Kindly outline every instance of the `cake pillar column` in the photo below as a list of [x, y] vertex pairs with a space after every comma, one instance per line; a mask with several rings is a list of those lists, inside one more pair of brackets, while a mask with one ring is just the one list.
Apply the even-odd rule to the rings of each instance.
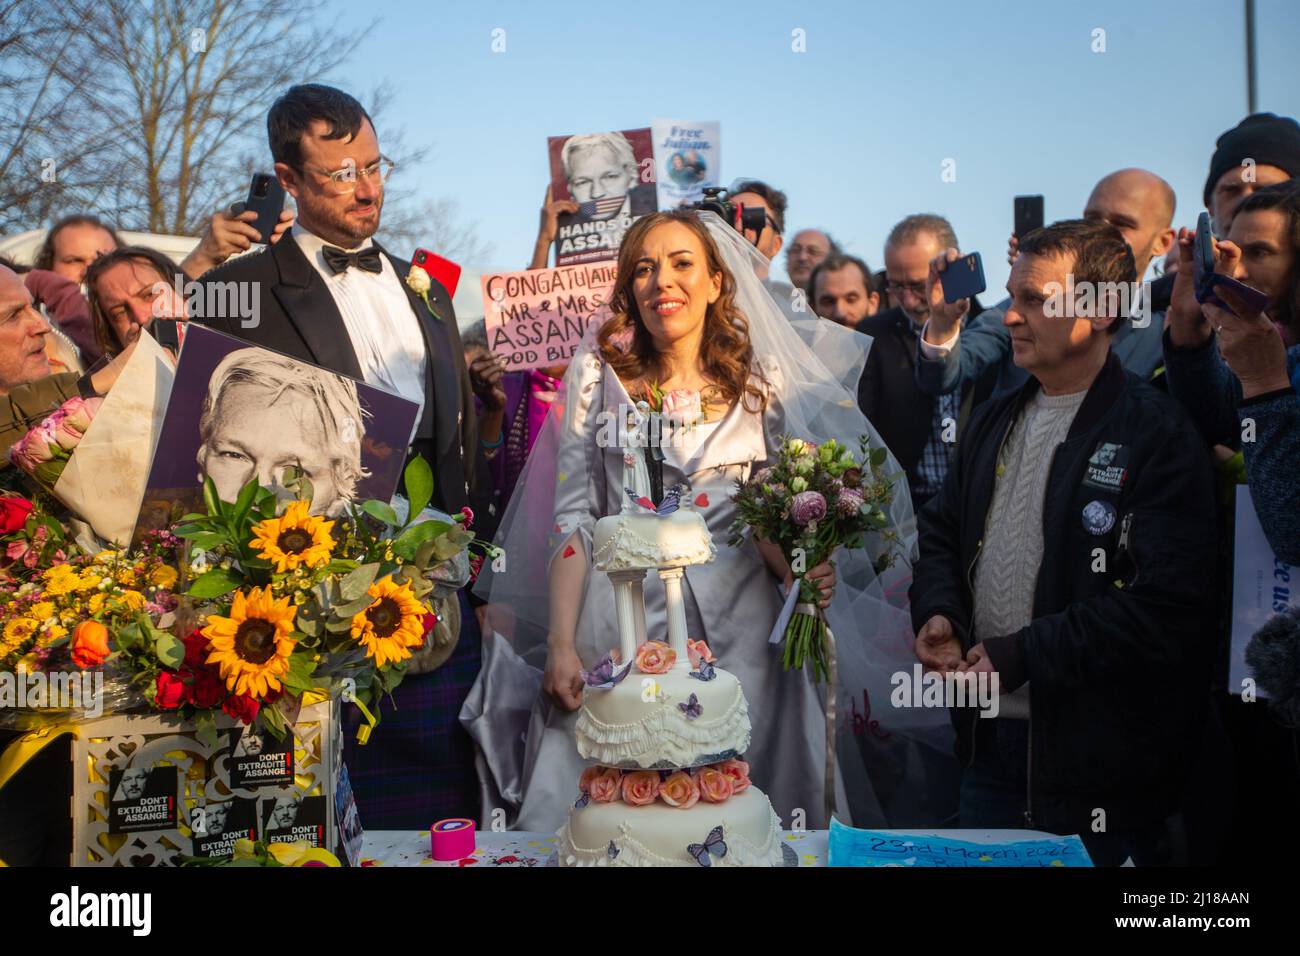
[[679, 661], [687, 661], [687, 646], [686, 619], [681, 584], [683, 573], [682, 567], [659, 569], [659, 575], [664, 584], [668, 624], [669, 644], [676, 653]]
[[621, 662], [625, 664], [633, 660], [636, 652], [638, 633], [645, 634], [644, 605], [637, 605], [637, 594], [641, 591], [645, 570], [626, 570], [609, 573], [614, 592], [618, 626]]
[[644, 583], [644, 572], [640, 572], [632, 582], [631, 586], [634, 611], [635, 633], [635, 648], [647, 641], [647, 632], [645, 610]]

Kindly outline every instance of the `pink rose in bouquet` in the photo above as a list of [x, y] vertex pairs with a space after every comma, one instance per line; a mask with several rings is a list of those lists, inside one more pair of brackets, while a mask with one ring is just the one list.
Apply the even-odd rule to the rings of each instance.
[[734, 785], [731, 777], [719, 770], [710, 767], [706, 767], [699, 770], [696, 776], [696, 781], [700, 791], [701, 799], [711, 803], [720, 803], [731, 797], [734, 792]]
[[76, 398], [70, 399], [64, 403], [56, 414], [58, 420], [55, 427], [55, 437], [61, 447], [70, 452], [79, 444], [104, 400], [96, 397], [88, 399]]
[[51, 489], [58, 481], [70, 456], [81, 441], [103, 402], [102, 398], [85, 399], [77, 397], [65, 401], [60, 407], [11, 447], [10, 458], [13, 463]]
[[732, 785], [733, 794], [741, 793], [750, 786], [749, 773], [749, 765], [743, 760], [732, 758], [710, 766], [728, 778]]
[[658, 795], [660, 779], [657, 771], [649, 770], [647, 771], [634, 771], [625, 774], [622, 779], [622, 789], [621, 794], [624, 802], [636, 806], [643, 806], [654, 802]]
[[637, 648], [635, 663], [638, 671], [648, 674], [661, 674], [666, 673], [672, 668], [676, 661], [676, 652], [666, 643], [654, 641], [646, 641]]
[[589, 795], [594, 802], [613, 802], [619, 798], [622, 788], [621, 784], [622, 772], [613, 768], [606, 769], [602, 767], [602, 772], [595, 776], [590, 783]]
[[676, 771], [660, 784], [659, 795], [664, 802], [674, 807], [685, 809], [695, 805], [700, 800], [700, 789], [695, 779], [688, 773], [684, 771]]
[[689, 425], [697, 423], [703, 416], [700, 392], [692, 389], [673, 389], [663, 394], [662, 409], [662, 414], [671, 421], [678, 424]]

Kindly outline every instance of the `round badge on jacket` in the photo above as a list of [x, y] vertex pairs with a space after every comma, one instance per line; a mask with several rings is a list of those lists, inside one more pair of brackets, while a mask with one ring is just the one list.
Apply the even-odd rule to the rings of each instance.
[[1087, 504], [1082, 511], [1082, 521], [1085, 529], [1090, 535], [1099, 536], [1106, 534], [1114, 525], [1116, 518], [1116, 510], [1110, 503], [1099, 500], [1094, 500]]

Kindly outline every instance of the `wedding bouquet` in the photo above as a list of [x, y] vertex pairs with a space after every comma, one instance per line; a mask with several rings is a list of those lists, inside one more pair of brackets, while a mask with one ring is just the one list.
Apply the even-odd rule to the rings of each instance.
[[870, 449], [865, 435], [859, 441], [859, 454], [831, 439], [820, 445], [796, 438], [784, 438], [774, 463], [738, 483], [733, 497], [738, 513], [731, 529], [730, 543], [737, 547], [749, 533], [778, 545], [791, 567], [800, 597], [784, 633], [783, 663], [785, 671], [811, 664], [815, 682], [827, 680], [828, 670], [825, 648], [825, 621], [819, 606], [818, 587], [806, 579], [806, 572], [828, 561], [838, 547], [863, 548], [869, 535], [878, 535], [883, 545], [876, 566], [878, 574], [892, 563], [896, 534], [889, 528], [885, 510], [892, 498], [894, 477], [882, 474], [887, 455], [885, 448]]

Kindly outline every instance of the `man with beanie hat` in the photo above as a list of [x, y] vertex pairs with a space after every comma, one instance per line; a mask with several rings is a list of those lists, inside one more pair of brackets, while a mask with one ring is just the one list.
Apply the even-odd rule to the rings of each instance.
[[1235, 127], [1222, 134], [1217, 141], [1203, 195], [1206, 208], [1211, 214], [1216, 235], [1226, 236], [1237, 208], [1248, 195], [1257, 189], [1300, 176], [1300, 126], [1295, 119], [1270, 113], [1256, 113], [1245, 118]]

